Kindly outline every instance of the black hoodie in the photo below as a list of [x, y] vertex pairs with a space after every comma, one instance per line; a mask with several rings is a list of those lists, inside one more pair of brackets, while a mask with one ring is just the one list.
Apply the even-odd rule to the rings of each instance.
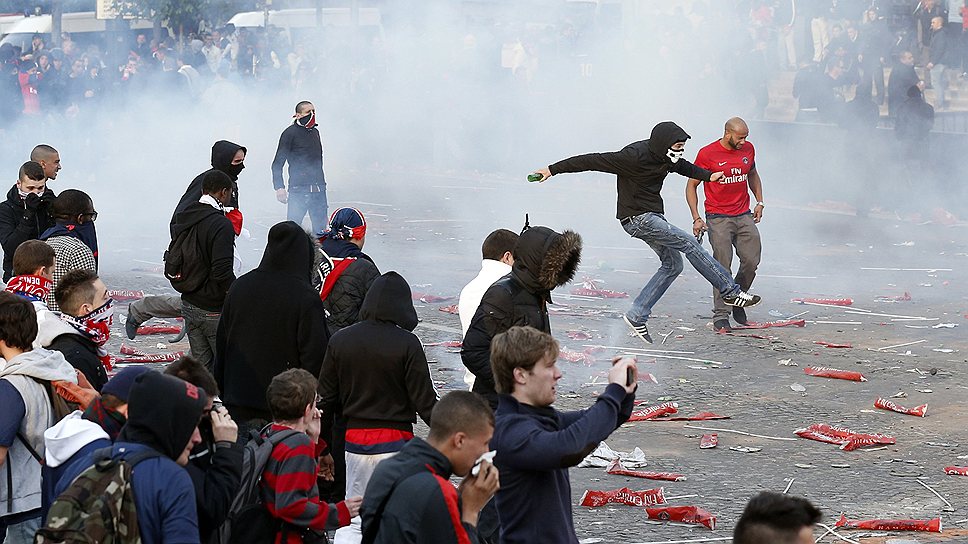
[[173, 460], [177, 460], [185, 449], [198, 424], [207, 401], [206, 393], [201, 389], [178, 378], [153, 371], [148, 371], [136, 377], [129, 394], [128, 413], [127, 420], [118, 438], [118, 442], [127, 442], [145, 445]]
[[212, 168], [198, 175], [190, 184], [176, 206], [170, 223], [173, 230], [176, 215], [193, 203], [197, 203], [202, 196], [202, 186], [205, 175], [212, 170], [218, 170], [228, 175], [233, 181], [232, 197], [229, 202], [223, 203], [226, 207], [239, 208], [239, 194], [237, 181], [242, 168], [231, 164], [236, 154], [240, 150], [247, 154], [247, 149], [235, 143], [223, 140], [219, 140], [213, 145], [211, 159]]
[[486, 398], [494, 408], [498, 403], [490, 362], [490, 347], [492, 338], [514, 326], [530, 326], [550, 334], [550, 324], [547, 307], [551, 300], [550, 291], [571, 281], [579, 266], [582, 243], [581, 238], [577, 233], [567, 230], [560, 234], [547, 227], [532, 227], [521, 234], [513, 250], [514, 262], [511, 273], [493, 284], [485, 293], [463, 340], [461, 355], [463, 363], [476, 377], [473, 390]]
[[329, 420], [339, 405], [349, 428], [388, 428], [411, 431], [417, 413], [429, 425], [431, 410], [438, 399], [420, 339], [412, 333], [419, 321], [412, 302], [410, 288], [403, 276], [391, 271], [377, 278], [367, 293], [360, 311], [360, 321], [334, 334], [329, 343], [320, 376], [319, 392], [323, 399], [324, 427], [328, 428]]
[[664, 210], [663, 202], [660, 194], [664, 180], [670, 171], [678, 173], [689, 178], [709, 181], [711, 172], [698, 167], [682, 157], [673, 164], [666, 154], [673, 144], [685, 141], [691, 137], [675, 123], [667, 121], [658, 124], [653, 128], [650, 139], [631, 143], [620, 151], [604, 153], [594, 153], [576, 156], [552, 164], [549, 168], [552, 174], [588, 171], [597, 171], [616, 174], [618, 191], [617, 218], [623, 219], [649, 212], [663, 214]]
[[198, 228], [199, 252], [196, 258], [206, 264], [209, 271], [208, 277], [199, 289], [190, 293], [183, 293], [181, 298], [194, 306], [210, 312], [220, 312], [227, 292], [236, 278], [233, 269], [234, 241], [234, 231], [231, 223], [224, 213], [205, 203], [195, 202], [176, 214], [172, 229], [173, 238], [189, 228]]
[[39, 235], [55, 224], [49, 213], [49, 204], [54, 198], [54, 192], [47, 188], [37, 209], [29, 209], [20, 195], [16, 183], [6, 194], [6, 200], [0, 203], [0, 246], [3, 252], [3, 280], [7, 281], [12, 277], [13, 256], [16, 249], [24, 240], [39, 239]]
[[322, 301], [312, 287], [310, 278], [315, 248], [309, 235], [296, 223], [288, 221], [274, 225], [269, 231], [267, 244], [260, 266], [237, 279], [225, 299], [216, 339], [215, 375], [225, 405], [236, 419], [271, 419], [265, 396], [266, 389], [274, 376], [290, 368], [302, 368], [315, 375], [319, 374], [329, 338]]

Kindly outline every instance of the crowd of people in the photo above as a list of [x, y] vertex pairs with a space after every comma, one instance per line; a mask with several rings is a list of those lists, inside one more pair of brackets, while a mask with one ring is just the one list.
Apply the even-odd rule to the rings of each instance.
[[[552, 335], [547, 306], [552, 290], [572, 280], [581, 258], [581, 235], [527, 224], [520, 234], [498, 228], [482, 242], [482, 272], [462, 290], [458, 308], [465, 334], [462, 352], [471, 390], [438, 395], [416, 328], [418, 320], [408, 281], [395, 271], [382, 273], [366, 252], [367, 220], [357, 208], [336, 208], [323, 228], [307, 234], [300, 223], [327, 216], [321, 148], [311, 101], [297, 103], [293, 123], [282, 133], [272, 172], [279, 199], [290, 202], [289, 219], [271, 227], [260, 266], [241, 275], [234, 241], [245, 229], [238, 183], [248, 148], [225, 140], [213, 144], [211, 166], [190, 183], [173, 213], [164, 273], [179, 295], [150, 296], [129, 305], [124, 332], [134, 338], [139, 324], [153, 316], [182, 317], [192, 353], [159, 371], [140, 365], [113, 370], [105, 346], [112, 332], [114, 301], [98, 273], [97, 213], [90, 197], [77, 189], [51, 190], [61, 165], [59, 152], [46, 144], [36, 145], [0, 210], [7, 287], [0, 295], [0, 402], [0, 462], [9, 476], [0, 482], [4, 543], [71, 542], [75, 533], [126, 543], [136, 533], [142, 542], [261, 542], [294, 543], [337, 542], [576, 542], [569, 471], [630, 417], [639, 379], [635, 359], [615, 357], [603, 392], [586, 411], [556, 411], [559, 345]], [[759, 258], [755, 225], [763, 215], [762, 187], [744, 120], [728, 120], [723, 137], [700, 151], [696, 165], [683, 158], [688, 134], [674, 122], [659, 123], [650, 138], [617, 152], [576, 156], [538, 170], [541, 180], [566, 172], [601, 170], [619, 176], [618, 215], [628, 233], [649, 243], [663, 264], [625, 317], [632, 333], [649, 343], [648, 313], [682, 268], [681, 251], [715, 286], [717, 315], [746, 322], [742, 309], [760, 300], [747, 292]], [[736, 543], [800, 542], [811, 534], [820, 512], [801, 499], [765, 494], [754, 499], [736, 527]], [[665, 222], [659, 189], [670, 170], [705, 184], [706, 214], [688, 234]], [[694, 239], [706, 229], [726, 241], [713, 258]], [[291, 204], [307, 185], [322, 193], [321, 200]], [[734, 244], [742, 263], [736, 281], [728, 272]], [[414, 434], [418, 416], [430, 427], [426, 438]], [[113, 502], [119, 506], [91, 517], [91, 508]]]
[[[116, 305], [99, 269], [96, 204], [84, 190], [52, 190], [60, 168], [60, 152], [45, 143], [34, 148], [0, 207], [4, 289], [0, 294], [0, 469], [0, 521], [5, 543], [68, 542], [79, 532], [100, 540], [201, 543], [244, 542], [306, 543], [357, 542], [576, 542], [569, 472], [630, 417], [639, 381], [635, 359], [616, 357], [610, 365], [604, 390], [587, 410], [565, 412], [556, 410], [559, 347], [548, 314], [551, 291], [572, 281], [581, 259], [582, 237], [575, 231], [528, 225], [519, 233], [499, 227], [483, 240], [481, 272], [462, 290], [459, 302], [467, 390], [438, 394], [416, 329], [418, 321], [408, 280], [364, 253], [368, 222], [360, 209], [340, 206], [330, 214], [315, 104], [300, 100], [278, 144], [268, 175], [289, 219], [270, 227], [260, 265], [243, 275], [235, 241], [246, 233], [239, 183], [249, 148], [223, 139], [212, 145], [211, 167], [192, 179], [172, 213], [164, 273], [177, 294], [146, 297], [128, 305], [123, 329], [129, 339], [151, 317], [181, 317], [191, 353], [159, 371], [141, 365], [114, 369], [107, 349]], [[745, 120], [728, 119], [721, 138], [702, 147], [693, 163], [684, 157], [689, 133], [672, 121], [657, 124], [649, 137], [615, 152], [577, 155], [535, 170], [539, 182], [564, 173], [599, 171], [617, 176], [617, 218], [628, 235], [647, 243], [661, 264], [624, 316], [631, 335], [650, 344], [649, 316], [689, 260], [714, 289], [714, 330], [728, 332], [761, 297], [749, 293], [761, 255], [758, 225], [764, 214], [763, 184]], [[108, 64], [100, 50], [76, 54], [67, 35], [60, 50], [46, 51], [42, 38], [29, 53], [6, 48], [0, 54], [7, 77], [15, 65], [25, 116], [60, 107], [66, 116], [85, 111], [78, 102], [127, 88], [166, 86], [196, 99], [230, 77], [251, 77], [253, 82], [287, 79], [298, 88], [299, 64], [287, 71], [271, 39], [226, 27], [203, 34], [175, 55], [168, 44], [140, 34], [128, 51]], [[891, 100], [897, 77], [910, 77], [921, 51], [900, 50], [900, 64], [885, 87], [879, 47], [887, 44], [878, 9], [862, 11], [867, 27], [829, 25], [833, 12], [810, 16], [811, 60], [822, 63], [825, 78], [853, 72], [858, 96]], [[753, 498], [735, 528], [734, 543], [809, 543], [821, 513], [804, 499], [766, 493]], [[687, 231], [668, 221], [660, 190], [670, 171], [688, 178], [686, 201], [695, 221]], [[949, 53], [940, 58], [937, 4], [923, 1], [931, 33], [925, 68], [942, 78], [956, 67]], [[512, 69], [527, 84], [537, 71], [541, 48], [519, 43]], [[753, 2], [748, 15], [769, 30], [781, 3]], [[796, 88], [805, 120], [812, 113], [803, 96], [817, 85], [804, 71]], [[67, 62], [78, 66], [78, 87], [55, 84]], [[86, 87], [103, 72], [111, 72], [111, 82], [95, 91]], [[430, 428], [425, 438], [414, 431], [418, 417]], [[921, 98], [916, 81], [905, 91], [911, 99]], [[896, 115], [899, 129], [905, 121], [903, 102]], [[708, 231], [713, 254], [700, 245]], [[92, 507], [118, 505], [91, 516]], [[466, 40], [468, 60], [478, 45]], [[284, 58], [301, 59], [298, 47]], [[312, 235], [301, 227], [308, 214]], [[452, 148], [442, 154], [460, 160]]]
[[[811, 3], [813, 11], [800, 15], [810, 40], [798, 49], [792, 28], [784, 27], [781, 43], [788, 64], [799, 68], [792, 93], [799, 100], [797, 120], [819, 122], [843, 122], [845, 116], [854, 122], [876, 126], [880, 117], [879, 106], [887, 104], [889, 117], [896, 120], [897, 127], [903, 138], [910, 139], [912, 132], [922, 136], [932, 127], [933, 111], [950, 110], [949, 87], [968, 77], [968, 9], [963, 1], [926, 0], [902, 7], [901, 17], [896, 14], [896, 6], [886, 2], [826, 2]], [[924, 89], [934, 89], [933, 108], [924, 108]]]

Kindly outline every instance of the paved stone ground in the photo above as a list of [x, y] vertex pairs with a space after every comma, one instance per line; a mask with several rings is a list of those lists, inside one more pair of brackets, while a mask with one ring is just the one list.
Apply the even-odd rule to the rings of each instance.
[[[685, 428], [683, 422], [643, 422], [623, 425], [607, 442], [615, 450], [644, 449], [650, 469], [681, 472], [689, 476], [685, 482], [660, 482], [607, 475], [600, 468], [571, 470], [576, 530], [586, 542], [627, 543], [728, 536], [746, 501], [759, 490], [782, 491], [793, 478], [791, 493], [806, 497], [822, 508], [829, 524], [845, 513], [852, 518], [943, 518], [946, 526], [942, 535], [913, 534], [919, 542], [967, 542], [968, 526], [968, 479], [943, 475], [945, 465], [968, 465], [968, 439], [965, 435], [968, 304], [965, 277], [968, 251], [964, 227], [904, 222], [883, 217], [863, 219], [789, 205], [772, 205], [763, 223], [764, 257], [754, 291], [763, 296], [763, 303], [749, 312], [751, 320], [765, 321], [805, 312], [806, 327], [747, 331], [767, 338], [714, 335], [711, 330], [711, 302], [709, 285], [689, 266], [658, 306], [649, 325], [658, 344], [648, 347], [629, 337], [619, 317], [631, 299], [603, 301], [569, 298], [567, 286], [554, 299], [570, 311], [588, 316], [554, 316], [551, 327], [564, 348], [579, 350], [590, 344], [610, 346], [591, 364], [559, 362], [565, 374], [559, 389], [559, 409], [578, 409], [592, 404], [602, 386], [584, 385], [605, 374], [611, 355], [642, 347], [690, 352], [681, 356], [722, 362], [716, 365], [639, 355], [640, 368], [655, 375], [659, 384], [640, 384], [638, 398], [654, 404], [666, 396], [678, 402], [683, 415], [706, 410], [732, 416], [727, 420], [699, 424], [791, 439], [795, 429], [815, 423], [842, 425], [858, 431], [896, 435], [898, 445], [875, 451], [842, 452], [835, 446], [806, 440], [776, 441], [720, 432], [718, 449], [699, 450], [700, 430]], [[454, 180], [427, 176], [416, 182], [433, 192], [410, 193], [406, 183], [366, 189], [331, 188], [331, 203], [358, 205], [370, 219], [367, 248], [382, 270], [399, 270], [419, 292], [452, 297], [478, 271], [480, 240], [496, 226], [517, 229], [526, 210], [533, 223], [577, 230], [586, 240], [579, 276], [605, 280], [605, 288], [636, 294], [658, 265], [655, 255], [641, 242], [629, 239], [613, 220], [613, 183], [571, 184], [567, 190], [497, 179]], [[130, 217], [113, 219], [101, 209], [102, 264], [109, 287], [143, 289], [152, 293], [171, 292], [163, 276], [142, 270], [156, 266], [165, 243], [156, 225], [144, 235]], [[576, 505], [584, 489], [651, 488], [661, 485], [669, 496], [696, 495], [673, 503], [698, 505], [718, 515], [717, 530], [648, 523], [642, 510], [622, 506], [588, 509]], [[247, 224], [254, 238], [238, 242], [248, 269], [258, 264], [268, 227], [282, 218], [282, 210], [266, 200], [247, 195]], [[417, 305], [422, 322], [416, 331], [425, 343], [460, 339], [458, 317], [438, 310], [453, 302]], [[443, 391], [460, 387], [463, 369], [456, 349], [427, 347], [434, 377]], [[925, 321], [894, 321], [891, 317], [851, 314], [848, 308], [793, 305], [791, 297], [853, 297], [854, 307], [878, 313], [926, 317]], [[908, 397], [894, 400], [907, 406], [929, 403], [928, 416], [922, 419], [873, 409], [874, 399], [903, 391]], [[813, 364], [863, 372], [869, 381], [861, 383], [804, 376], [803, 369]], [[142, 337], [131, 344], [150, 351], [187, 348], [187, 343], [155, 348], [165, 337]], [[943, 512], [943, 503], [917, 482], [929, 484], [953, 505], [955, 512]], [[874, 297], [899, 295], [910, 292], [911, 302], [877, 302]], [[852, 344], [850, 349], [826, 349], [814, 341]], [[123, 331], [116, 322], [111, 349], [115, 354]], [[861, 270], [865, 267], [935, 269], [931, 271]], [[589, 332], [591, 340], [571, 340], [567, 331]], [[759, 447], [755, 454], [732, 451], [729, 446]], [[670, 213], [677, 224], [688, 224], [680, 209]], [[802, 394], [790, 389], [795, 382], [806, 387]], [[822, 324], [813, 321], [859, 322], [854, 324]], [[910, 347], [878, 349], [911, 341]], [[955, 328], [932, 328], [943, 323], [954, 323]], [[784, 359], [798, 366], [779, 366]]]

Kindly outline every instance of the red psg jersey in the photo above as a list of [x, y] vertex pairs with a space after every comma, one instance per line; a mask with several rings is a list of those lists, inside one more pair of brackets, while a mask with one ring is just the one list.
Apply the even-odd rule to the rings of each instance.
[[698, 152], [695, 163], [699, 167], [715, 172], [724, 172], [724, 177], [716, 182], [704, 182], [705, 208], [707, 214], [735, 216], [750, 212], [749, 175], [755, 165], [755, 153], [753, 145], [747, 141], [740, 150], [725, 149], [718, 140], [704, 147]]

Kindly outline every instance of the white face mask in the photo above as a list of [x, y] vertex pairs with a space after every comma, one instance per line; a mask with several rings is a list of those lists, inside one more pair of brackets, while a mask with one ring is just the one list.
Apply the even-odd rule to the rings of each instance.
[[667, 156], [672, 163], [676, 163], [679, 159], [683, 157], [684, 153], [684, 149], [677, 150], [670, 148], [667, 152]]

